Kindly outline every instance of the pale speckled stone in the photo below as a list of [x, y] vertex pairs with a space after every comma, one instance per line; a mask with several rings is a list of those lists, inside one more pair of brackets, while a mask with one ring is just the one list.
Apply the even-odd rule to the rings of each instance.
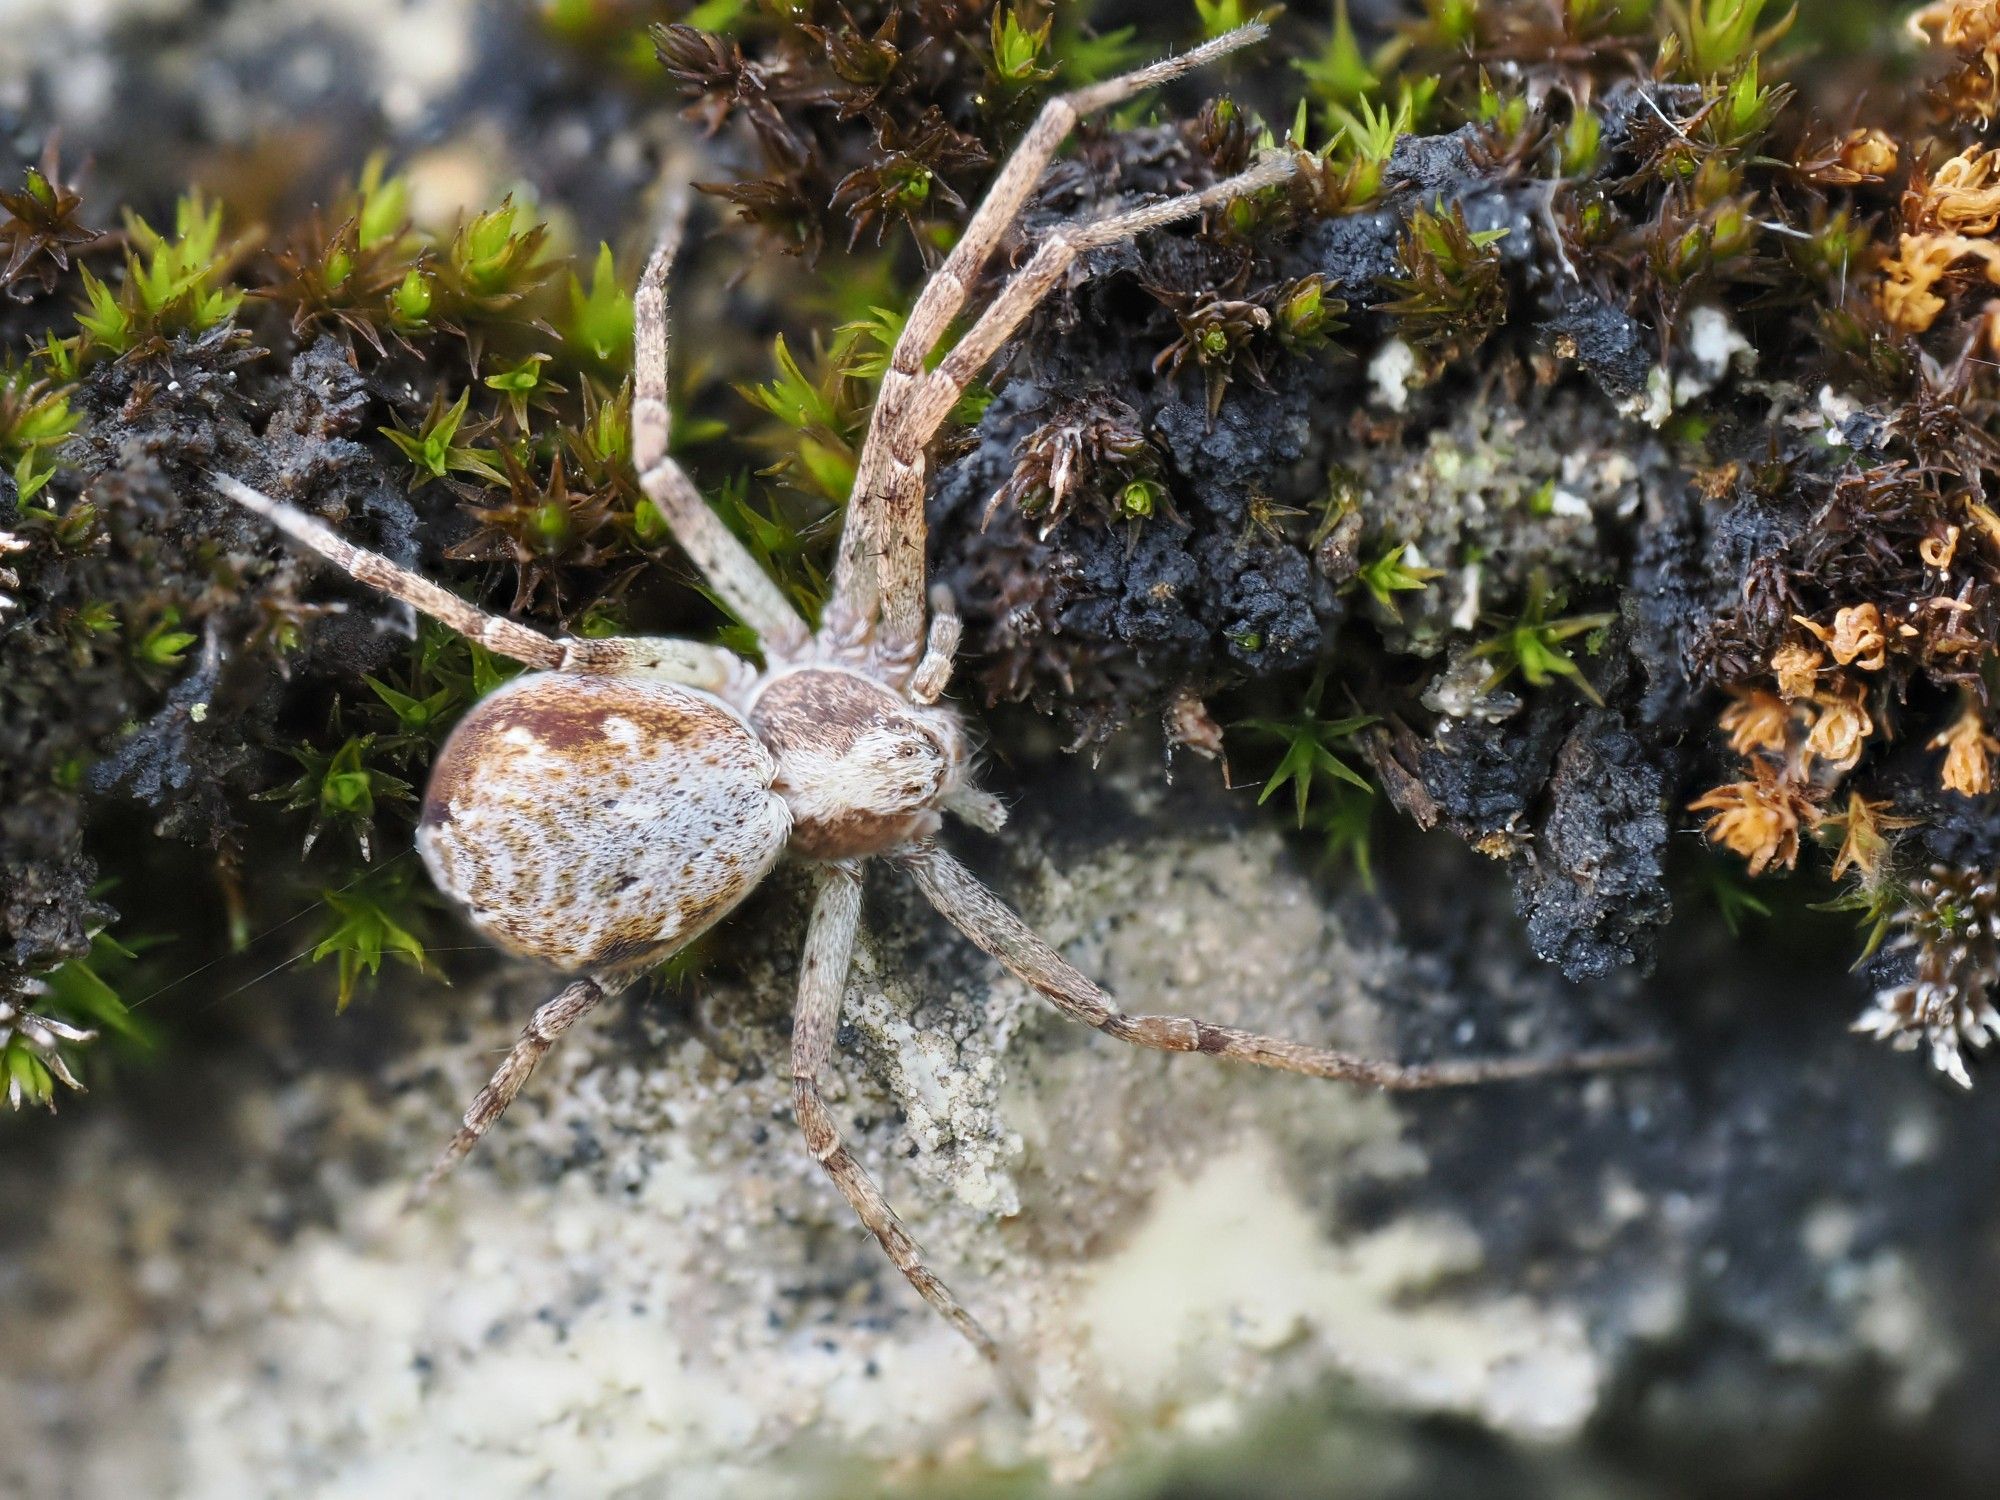
[[[23, 1272], [89, 1284], [94, 1295], [58, 1314], [0, 1313], [0, 1340], [19, 1351], [30, 1316], [40, 1352], [0, 1380], [10, 1406], [28, 1383], [63, 1380], [73, 1407], [97, 1412], [75, 1493], [246, 1494], [604, 1493], [815, 1494], [816, 1456], [832, 1453], [893, 1473], [916, 1465], [963, 1473], [1029, 1461], [1077, 1478], [1139, 1447], [1238, 1432], [1272, 1401], [1345, 1374], [1380, 1400], [1545, 1437], [1576, 1431], [1605, 1377], [1576, 1309], [1479, 1285], [1480, 1245], [1470, 1226], [1429, 1208], [1359, 1232], [1307, 1195], [1295, 1170], [1302, 1135], [1352, 1183], [1416, 1181], [1426, 1159], [1387, 1100], [1335, 1086], [1125, 1049], [1073, 1027], [877, 893], [879, 936], [852, 989], [833, 1109], [937, 1263], [1033, 1373], [1048, 1398], [1026, 1424], [1000, 1400], [988, 1372], [904, 1286], [798, 1146], [778, 1059], [791, 959], [779, 956], [698, 1007], [723, 1032], [712, 1051], [672, 1024], [611, 1019], [572, 1038], [435, 1205], [401, 1215], [398, 1199], [518, 1019], [489, 1013], [468, 1039], [435, 1034], [464, 998], [405, 996], [428, 1036], [373, 1076], [311, 1071], [287, 1081], [242, 1074], [211, 1149], [232, 1165], [218, 1180], [175, 1183], [109, 1115], [71, 1142], [60, 1180], [98, 1186], [69, 1196]], [[1266, 827], [1111, 849], [1016, 893], [1069, 953], [1134, 999], [1379, 1047], [1386, 1029], [1365, 984], [1384, 958], [1360, 950]], [[780, 953], [797, 935], [778, 902], [758, 928]], [[924, 991], [907, 975], [953, 964], [948, 992]], [[369, 1027], [390, 1018], [376, 1006], [343, 1024]]]

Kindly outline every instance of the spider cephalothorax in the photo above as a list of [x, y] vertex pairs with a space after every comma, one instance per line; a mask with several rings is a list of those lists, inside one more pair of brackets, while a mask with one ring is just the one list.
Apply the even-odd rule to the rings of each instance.
[[776, 788], [791, 812], [793, 850], [809, 858], [826, 860], [876, 856], [938, 832], [947, 799], [964, 787], [968, 769], [964, 731], [955, 714], [945, 707], [913, 704], [887, 686], [857, 672], [836, 667], [800, 667], [762, 679], [748, 703], [750, 723], [777, 763]]
[[924, 449], [972, 380], [1084, 253], [1282, 183], [1295, 168], [1293, 156], [1275, 151], [1212, 187], [1050, 231], [935, 369], [927, 360], [1076, 120], [1257, 39], [1254, 24], [1137, 72], [1049, 102], [916, 302], [893, 350], [861, 455], [823, 626], [814, 634], [668, 454], [665, 281], [680, 227], [677, 211], [637, 291], [633, 449], [642, 487], [720, 600], [760, 638], [762, 670], [714, 646], [663, 638], [553, 639], [510, 619], [485, 614], [443, 588], [351, 544], [300, 511], [222, 475], [218, 488], [363, 582], [533, 669], [475, 706], [442, 749], [425, 797], [418, 843], [434, 879], [484, 933], [511, 950], [580, 976], [536, 1012], [418, 1193], [435, 1183], [497, 1119], [566, 1027], [723, 916], [784, 856], [808, 863], [819, 887], [805, 945], [791, 1048], [794, 1106], [809, 1149], [915, 1289], [990, 1358], [997, 1346], [932, 1272], [869, 1176], [848, 1152], [821, 1097], [861, 910], [860, 864], [878, 856], [908, 874], [933, 905], [978, 946], [1072, 1018], [1144, 1048], [1221, 1055], [1279, 1069], [1384, 1088], [1422, 1089], [1634, 1062], [1650, 1050], [1396, 1066], [1184, 1017], [1129, 1015], [1034, 933], [936, 842], [946, 813], [995, 831], [1004, 820], [996, 802], [970, 785], [966, 736], [955, 711], [940, 703], [960, 635], [948, 598], [925, 591]]

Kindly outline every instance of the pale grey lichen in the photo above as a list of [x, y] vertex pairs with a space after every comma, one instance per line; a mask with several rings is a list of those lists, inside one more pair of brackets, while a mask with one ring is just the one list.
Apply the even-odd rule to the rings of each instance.
[[1734, 373], [1748, 373], [1757, 367], [1757, 351], [1725, 311], [1705, 304], [1690, 311], [1671, 359], [1651, 370], [1644, 392], [1627, 399], [1621, 406], [1622, 413], [1657, 429], [1663, 427], [1674, 413], [1692, 405], [1724, 383]]
[[[1959, 1129], [1832, 1032], [1791, 1071], [1769, 1069], [1756, 1042], [1692, 1103], [1669, 1071], [1394, 1100], [1323, 1082], [1126, 1048], [1069, 1023], [989, 965], [890, 879], [869, 887], [872, 950], [853, 979], [828, 1095], [839, 1123], [937, 1266], [1028, 1370], [1041, 1401], [1024, 1422], [968, 1347], [914, 1296], [799, 1145], [783, 1063], [804, 891], [780, 884], [727, 935], [734, 964], [679, 996], [625, 998], [570, 1036], [439, 1200], [408, 1215], [402, 1197], [548, 982], [532, 972], [444, 992], [423, 982], [338, 1020], [287, 981], [241, 1002], [262, 1040], [213, 1063], [215, 1084], [101, 1098], [0, 1159], [0, 1191], [36, 1191], [44, 1212], [13, 1224], [0, 1278], [0, 1397], [26, 1435], [0, 1452], [0, 1489], [60, 1497], [512, 1493], [832, 1497], [1032, 1471], [1057, 1484], [1234, 1439], [1247, 1455], [1288, 1411], [1335, 1432], [1364, 1412], [1451, 1416], [1500, 1439], [1574, 1448], [1659, 1348], [1696, 1371], [1719, 1340], [1760, 1371], [1812, 1371], [1817, 1390], [1850, 1390], [1854, 1370], [1888, 1368], [1909, 1421], [1949, 1408], [1964, 1341], [1921, 1234], [1886, 1249], [1882, 1227], [1967, 1212], [1937, 1187]], [[1564, 987], [1528, 963], [1478, 881], [1429, 882], [1452, 906], [1409, 942], [1383, 902], [1335, 894], [1289, 857], [1282, 835], [1199, 783], [1164, 790], [1149, 762], [1039, 779], [996, 882], [1069, 956], [1135, 1007], [1200, 1013], [1395, 1057], [1539, 1052], [1579, 1039], [1580, 1009], [1629, 1018], [1637, 986]], [[1884, 1144], [1877, 1158], [1754, 1148], [1820, 1129], [1831, 1097], [1847, 1130]], [[1856, 1227], [1781, 1254], [1795, 1202], [1846, 1204]], [[1664, 1394], [1677, 1434], [1739, 1401], [1690, 1377]]]
[[1671, 480], [1667, 452], [1658, 442], [1639, 440], [1594, 397], [1567, 390], [1516, 402], [1497, 393], [1463, 403], [1419, 442], [1368, 445], [1339, 455], [1357, 479], [1370, 557], [1396, 543], [1408, 543], [1402, 564], [1440, 570], [1422, 589], [1396, 593], [1388, 606], [1357, 591], [1361, 607], [1392, 649], [1433, 655], [1453, 639], [1477, 633], [1488, 614], [1517, 611], [1538, 578], [1587, 580], [1600, 574], [1617, 548], [1607, 545], [1636, 520], [1651, 493]]

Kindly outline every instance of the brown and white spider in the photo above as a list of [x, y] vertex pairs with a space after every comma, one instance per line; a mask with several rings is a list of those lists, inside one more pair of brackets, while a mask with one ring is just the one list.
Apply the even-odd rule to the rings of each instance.
[[948, 597], [925, 591], [925, 448], [971, 380], [1081, 255], [1284, 180], [1293, 162], [1281, 152], [1210, 188], [1050, 232], [933, 372], [924, 363], [1076, 121], [1258, 39], [1254, 24], [1125, 76], [1050, 101], [1002, 168], [959, 242], [924, 288], [892, 353], [860, 459], [823, 626], [814, 634], [670, 456], [665, 283], [680, 232], [676, 212], [637, 289], [633, 444], [642, 486], [718, 596], [761, 640], [761, 670], [714, 645], [662, 638], [558, 639], [477, 609], [441, 587], [345, 541], [313, 518], [223, 475], [217, 488], [366, 584], [533, 669], [482, 700], [454, 730], [431, 771], [416, 839], [432, 879], [504, 948], [580, 976], [536, 1011], [417, 1193], [436, 1184], [508, 1107], [542, 1057], [572, 1024], [729, 912], [786, 855], [810, 864], [818, 886], [801, 965], [792, 1046], [793, 1104], [808, 1148], [916, 1290], [990, 1359], [996, 1343], [935, 1275], [875, 1184], [843, 1144], [821, 1095], [860, 917], [862, 863], [878, 857], [907, 872], [934, 906], [975, 944], [1071, 1017], [1143, 1048], [1208, 1054], [1387, 1089], [1424, 1089], [1634, 1062], [1632, 1051], [1397, 1066], [1179, 1016], [1129, 1015], [1042, 940], [937, 842], [945, 813], [996, 832], [1005, 812], [971, 782], [967, 730], [943, 696], [961, 629]]

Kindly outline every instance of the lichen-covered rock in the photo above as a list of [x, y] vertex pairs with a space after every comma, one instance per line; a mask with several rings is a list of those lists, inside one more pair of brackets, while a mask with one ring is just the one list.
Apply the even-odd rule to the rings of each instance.
[[1557, 755], [1550, 784], [1552, 804], [1519, 885], [1530, 946], [1572, 979], [1595, 978], [1634, 963], [1650, 970], [1654, 933], [1668, 922], [1672, 911], [1664, 878], [1669, 833], [1664, 775], [1649, 759], [1643, 743], [1614, 713], [1600, 709], [1589, 714], [1569, 733]]

